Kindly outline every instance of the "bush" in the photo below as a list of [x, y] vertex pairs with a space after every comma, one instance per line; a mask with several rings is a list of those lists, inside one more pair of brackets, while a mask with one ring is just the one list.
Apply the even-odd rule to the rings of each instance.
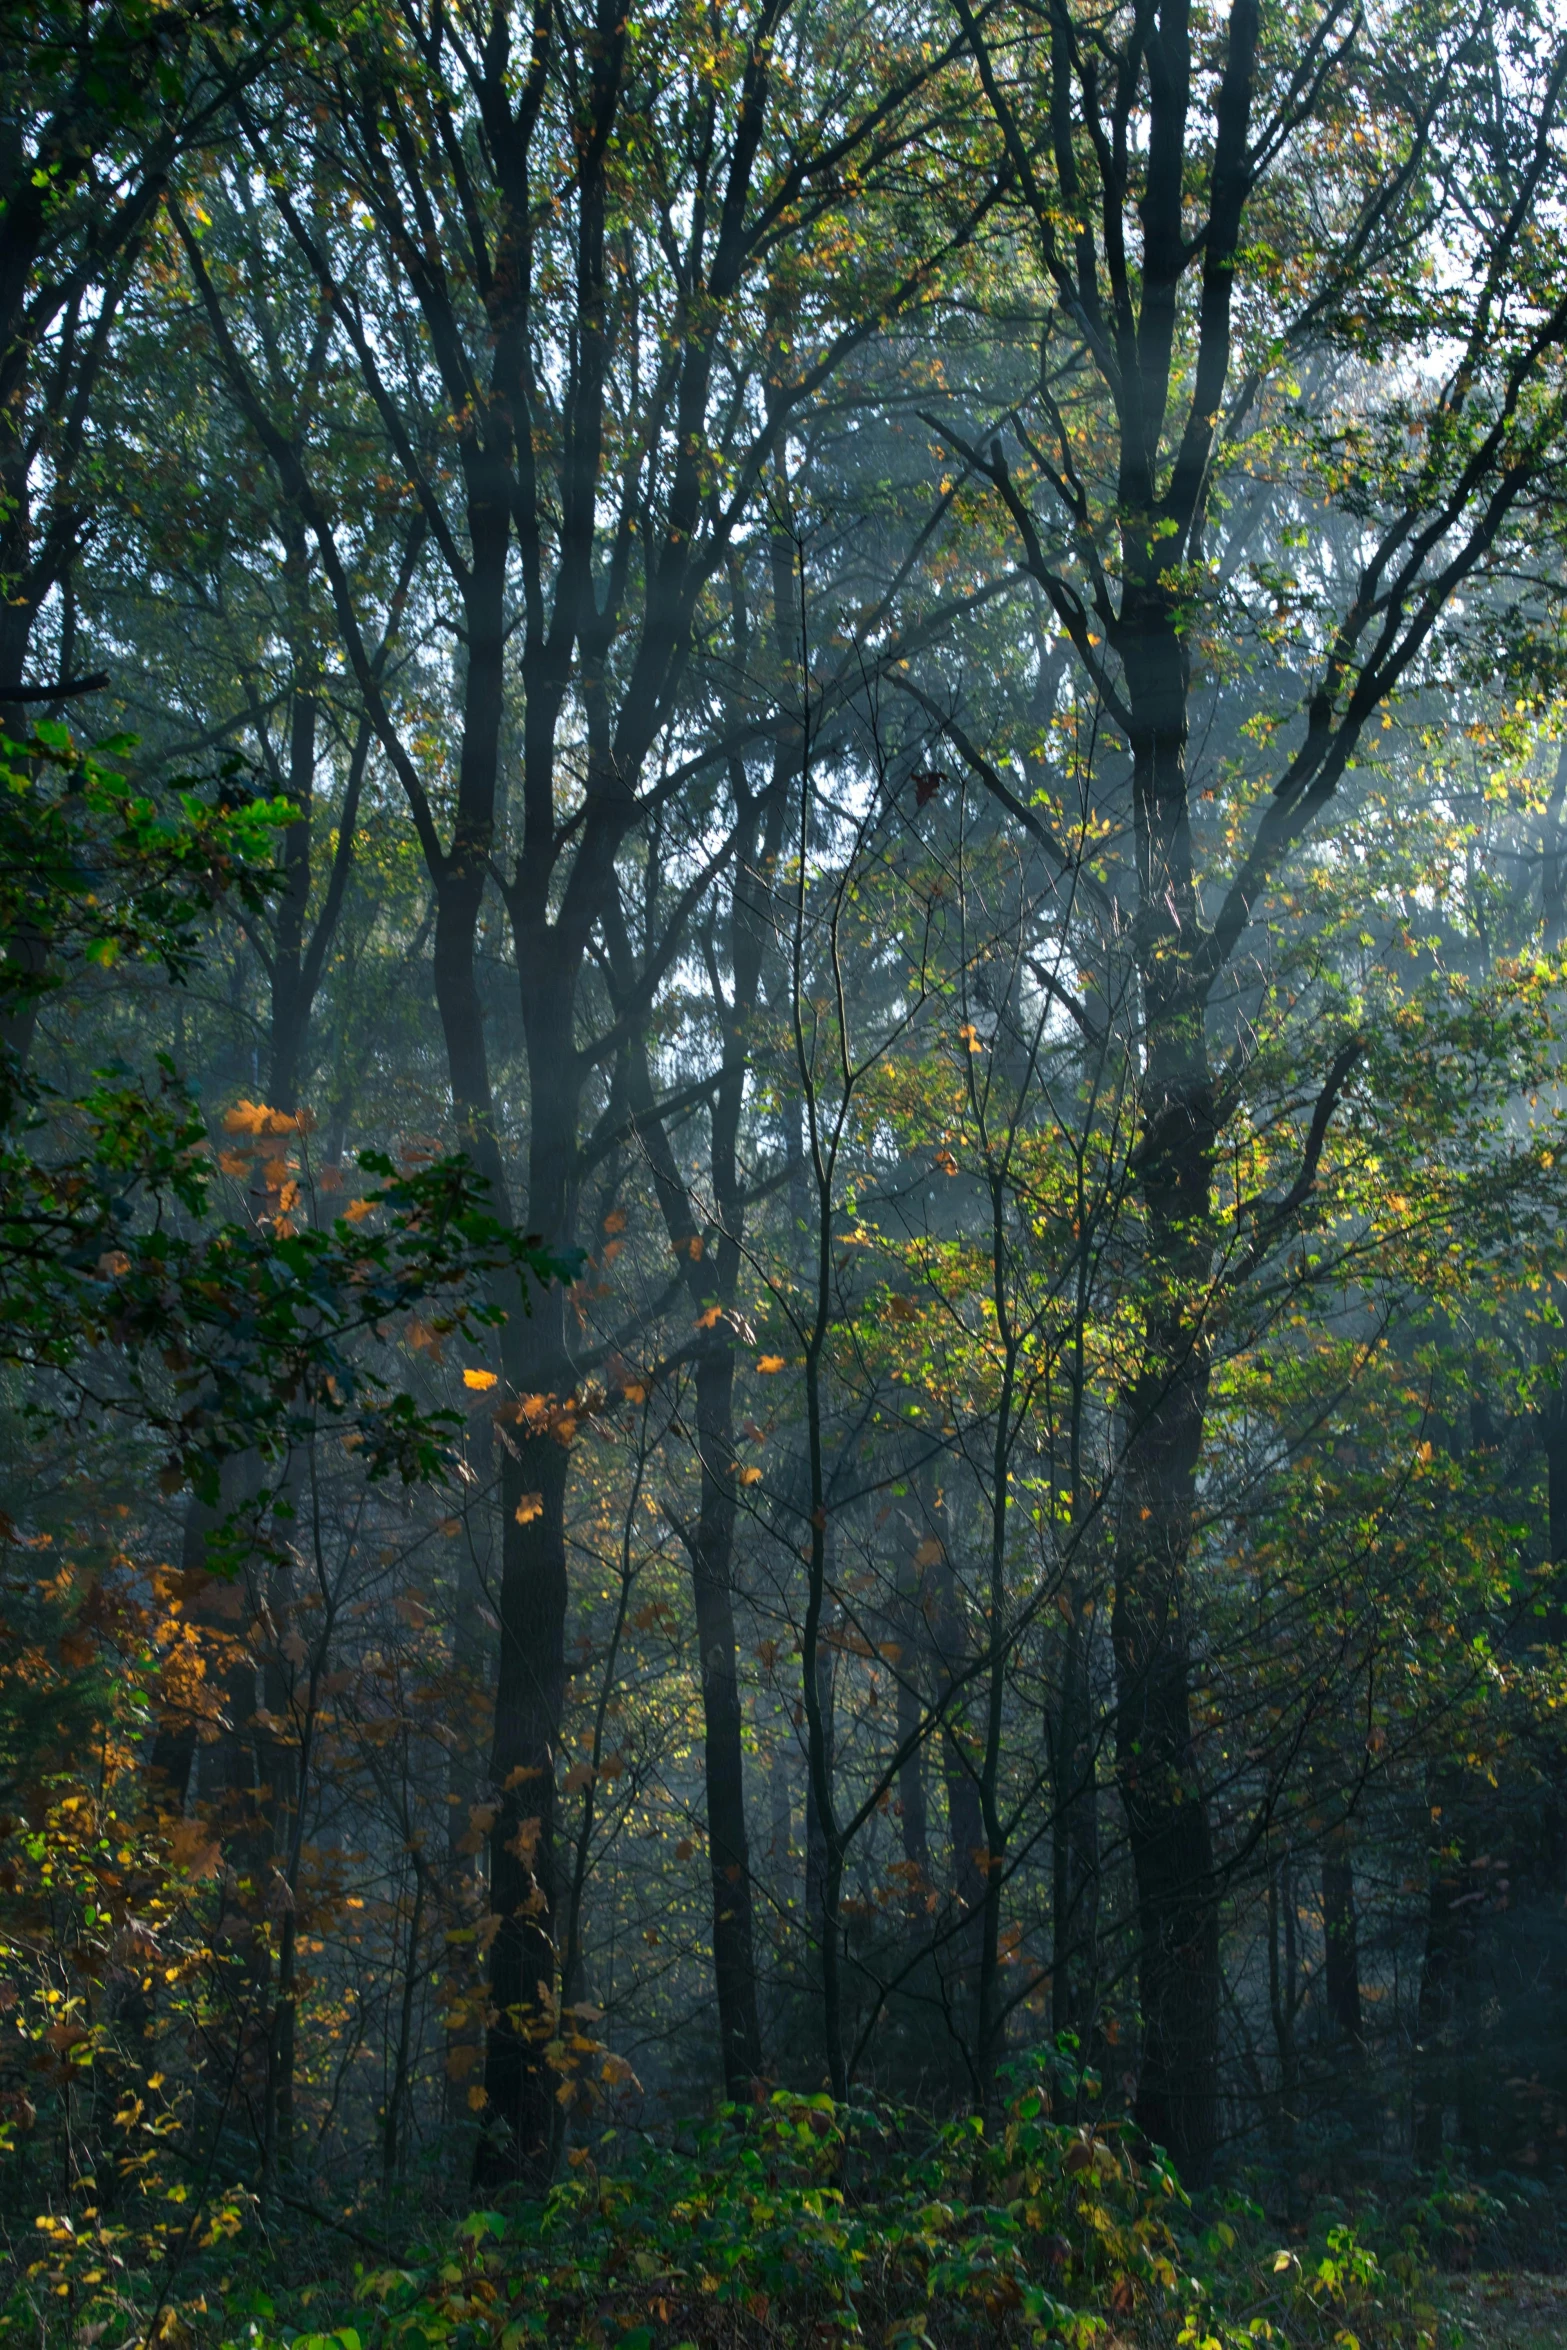
[[826, 2350], [826, 2345], [876, 2344], [883, 2350], [956, 2350], [966, 2344], [1166, 2345], [1168, 2350], [1240, 2350], [1241, 2344], [1434, 2345], [1438, 2332], [1411, 2263], [1387, 2267], [1345, 2227], [1309, 2254], [1276, 2250], [1255, 2207], [1239, 2203], [1202, 2231], [1176, 2178], [1123, 2124], [1054, 2122], [1042, 2086], [1023, 2088], [990, 2137], [972, 2120], [938, 2123], [906, 2111], [777, 2093], [756, 2110], [729, 2108], [681, 2147], [636, 2144], [611, 2165], [609, 2147], [573, 2150], [569, 2174], [543, 2202], [470, 2214], [444, 2245], [404, 2266], [358, 2270], [331, 2327], [293, 2330], [272, 2316], [240, 2338], [247, 2350], [534, 2350]]

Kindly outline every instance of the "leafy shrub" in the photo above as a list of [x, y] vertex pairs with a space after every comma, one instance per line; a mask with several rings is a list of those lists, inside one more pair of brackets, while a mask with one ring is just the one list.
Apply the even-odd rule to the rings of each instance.
[[1242, 2344], [1430, 2345], [1437, 2340], [1434, 2314], [1345, 2227], [1312, 2253], [1279, 2252], [1265, 2240], [1255, 2208], [1242, 2206], [1202, 2233], [1175, 2176], [1120, 2123], [1057, 2123], [1037, 2085], [1023, 2088], [991, 2135], [972, 2119], [939, 2123], [900, 2110], [777, 2093], [755, 2111], [729, 2108], [682, 2147], [637, 2146], [614, 2167], [576, 2149], [569, 2174], [543, 2202], [470, 2214], [444, 2246], [406, 2265], [360, 2271], [330, 2329], [251, 2325], [248, 2350], [534, 2350], [826, 2350], [826, 2345], [877, 2344], [884, 2350], [956, 2350], [968, 2344], [1156, 2345], [1166, 2350], [1239, 2350]]

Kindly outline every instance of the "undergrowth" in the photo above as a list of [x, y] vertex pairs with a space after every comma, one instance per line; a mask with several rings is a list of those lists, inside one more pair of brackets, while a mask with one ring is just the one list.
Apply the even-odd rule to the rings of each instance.
[[1118, 2124], [1055, 2121], [1041, 2086], [1024, 2087], [989, 2134], [973, 2119], [941, 2123], [901, 2109], [780, 2093], [758, 2108], [731, 2108], [674, 2146], [613, 2140], [573, 2149], [566, 2174], [544, 2200], [479, 2212], [394, 2260], [345, 2262], [303, 2284], [292, 2281], [277, 2236], [232, 2195], [192, 2214], [181, 2259], [158, 2272], [138, 2262], [131, 2228], [97, 2213], [40, 2223], [31, 2258], [21, 2261], [3, 2323], [11, 2340], [32, 2345], [232, 2345], [234, 2350], [428, 2350], [827, 2350], [827, 2345], [926, 2350], [972, 2345], [1160, 2345], [1162, 2350], [1233, 2350], [1263, 2344], [1440, 2350], [1444, 2337], [1416, 2240], [1375, 2247], [1341, 2224], [1302, 2247], [1280, 2249], [1257, 2207], [1236, 2196], [1201, 2224], [1172, 2172]]

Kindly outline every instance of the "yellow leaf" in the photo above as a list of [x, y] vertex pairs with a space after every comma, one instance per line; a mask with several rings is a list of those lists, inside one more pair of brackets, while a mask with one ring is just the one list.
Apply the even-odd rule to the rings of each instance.
[[965, 1023], [960, 1028], [959, 1033], [960, 1039], [966, 1046], [970, 1053], [977, 1053], [983, 1050], [983, 1044], [976, 1027], [973, 1023]]
[[514, 1514], [516, 1522], [520, 1525], [527, 1525], [542, 1515], [542, 1493], [532, 1492], [524, 1495], [519, 1501]]
[[477, 2111], [482, 2110], [487, 2102], [487, 2093], [482, 2085], [469, 2086], [467, 2093], [467, 2102], [471, 2110]]
[[755, 1368], [760, 1374], [771, 1375], [781, 1371], [786, 1367], [785, 1358], [780, 1355], [768, 1354], [759, 1358]]
[[483, 1393], [497, 1385], [497, 1375], [487, 1370], [468, 1368], [463, 1371], [463, 1379], [465, 1388]]
[[759, 1467], [752, 1465], [742, 1469], [740, 1473], [740, 1483], [747, 1487], [761, 1483], [763, 1476], [763, 1470]]

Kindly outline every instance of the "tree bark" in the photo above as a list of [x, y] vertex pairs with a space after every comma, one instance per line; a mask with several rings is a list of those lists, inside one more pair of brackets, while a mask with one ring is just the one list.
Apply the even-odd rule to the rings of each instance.
[[1322, 1853], [1322, 1893], [1325, 1940], [1325, 1991], [1328, 2016], [1335, 2035], [1358, 2059], [1364, 2049], [1353, 1858], [1347, 1822], [1331, 1829]]
[[1097, 2003], [1099, 1864], [1097, 1765], [1089, 1675], [1090, 1623], [1082, 1596], [1070, 1587], [1065, 1595], [1068, 1611], [1059, 1641], [1055, 1700], [1046, 1728], [1052, 1792], [1052, 2030], [1057, 2039], [1070, 2035], [1076, 2040], [1079, 2064], [1089, 2062]]

